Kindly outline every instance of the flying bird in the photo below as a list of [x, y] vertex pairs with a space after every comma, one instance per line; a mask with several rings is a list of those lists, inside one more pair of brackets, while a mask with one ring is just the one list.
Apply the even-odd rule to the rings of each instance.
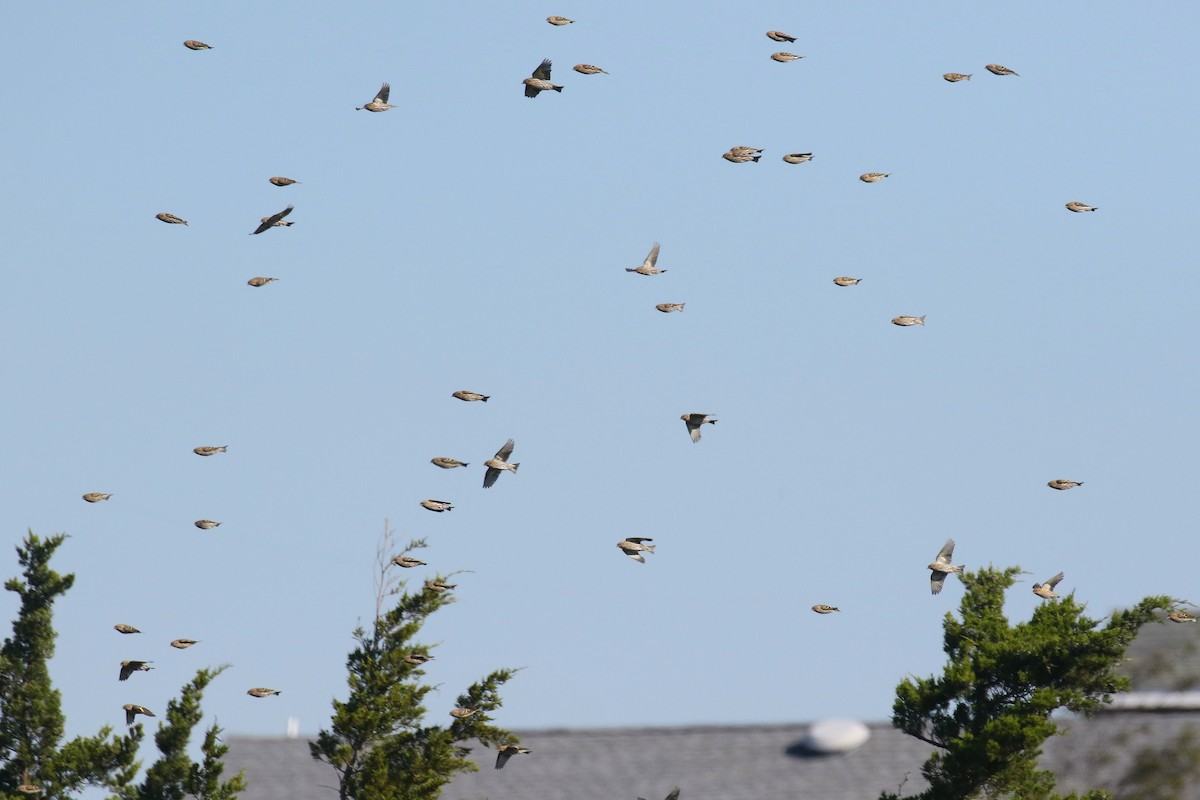
[[655, 308], [661, 312], [665, 313], [676, 312], [680, 312], [684, 311], [686, 303], [663, 303], [655, 305]]
[[418, 566], [423, 566], [428, 565], [424, 562], [412, 557], [401, 555], [393, 558], [391, 563], [404, 568], [414, 568]]
[[741, 152], [730, 150], [721, 156], [732, 163], [748, 163], [752, 162], [757, 163], [762, 157], [752, 152]]
[[1048, 482], [1047, 485], [1053, 489], [1062, 491], [1084, 485], [1080, 482], [1063, 479], [1056, 479]]
[[368, 103], [361, 107], [356, 107], [356, 110], [367, 110], [371, 112], [382, 112], [392, 108], [396, 108], [399, 106], [390, 105], [388, 101], [390, 93], [390, 83], [384, 82], [376, 96]]
[[227, 452], [227, 446], [201, 446], [193, 449], [193, 452], [198, 455], [206, 457], [221, 453]]
[[507, 744], [499, 747], [495, 765], [495, 769], [502, 769], [512, 756], [520, 754], [530, 754], [531, 750], [519, 746], [514, 744]]
[[247, 284], [253, 287], [260, 287], [279, 279], [272, 277], [255, 277], [248, 280]]
[[943, 75], [944, 80], [951, 83], [963, 81], [971, 79], [972, 74], [965, 74], [953, 72], [944, 73]]
[[246, 694], [258, 698], [263, 698], [280, 694], [282, 693], [278, 690], [262, 687], [256, 687], [248, 690]]
[[460, 390], [452, 393], [452, 396], [466, 402], [471, 402], [478, 401], [487, 402], [490, 396], [485, 395], [466, 390]]
[[990, 72], [996, 75], [1003, 76], [1009, 75], [1020, 76], [1014, 70], [998, 64], [988, 64], [985, 68]]
[[619, 542], [615, 545], [626, 555], [633, 560], [639, 563], [646, 563], [642, 553], [649, 553], [653, 554], [656, 546], [643, 544], [641, 543], [653, 541], [651, 537], [629, 537]]
[[819, 614], [829, 614], [835, 612], [840, 612], [839, 608], [823, 604], [818, 604], [811, 607], [813, 611]]
[[404, 656], [402, 660], [411, 665], [422, 665], [434, 659], [434, 657], [425, 654], [415, 653], [411, 653]]
[[955, 543], [951, 537], [946, 542], [933, 562], [927, 566], [931, 571], [931, 591], [935, 596], [941, 592], [947, 575], [953, 573], [962, 574], [965, 565], [951, 565]]
[[772, 30], [767, 32], [766, 36], [772, 40], [778, 42], [795, 42], [796, 38], [794, 37], [779, 31]]
[[770, 56], [771, 59], [778, 62], [783, 63], [794, 61], [803, 58], [803, 56], [785, 52], [776, 52]]
[[860, 175], [860, 181], [868, 183], [873, 183], [881, 181], [891, 175], [887, 173], [870, 172]]
[[153, 662], [134, 660], [127, 660], [121, 662], [119, 674], [119, 680], [124, 681], [128, 679], [130, 675], [137, 671], [148, 671], [153, 669], [149, 664]]
[[439, 593], [443, 593], [452, 589], [456, 588], [457, 584], [449, 584], [441, 581], [432, 580], [424, 582], [424, 587], [425, 589]]
[[126, 713], [126, 721], [127, 725], [133, 725], [136, 716], [140, 714], [151, 717], [157, 716], [147, 708], [143, 706], [135, 704], [125, 704], [122, 706]]
[[444, 501], [432, 499], [421, 501], [420, 505], [428, 510], [440, 513], [452, 509], [453, 505], [448, 501]]
[[516, 475], [520, 463], [508, 463], [507, 460], [511, 455], [515, 446], [514, 440], [510, 438], [496, 453], [494, 457], [483, 463], [488, 468], [485, 474], [483, 482], [483, 488], [490, 488], [496, 482], [502, 471], [509, 471]]
[[896, 317], [891, 320], [892, 324], [903, 327], [918, 325], [925, 326], [925, 315], [917, 317], [917, 316], [902, 315]]
[[468, 708], [459, 707], [451, 710], [448, 714], [457, 719], [465, 719], [477, 713], [477, 710]]
[[250, 235], [260, 234], [273, 227], [278, 226], [288, 227], [291, 223], [284, 223], [281, 221], [293, 211], [295, 205], [289, 204], [285, 209], [270, 216], [262, 218], [259, 226]]
[[1178, 610], [1170, 613], [1166, 616], [1173, 622], [1179, 623], [1198, 622], [1197, 617], [1186, 611], [1182, 610]]
[[556, 26], [564, 26], [572, 23], [575, 21], [565, 17], [556, 15], [547, 17], [546, 21], [550, 24]]
[[686, 413], [681, 415], [693, 443], [698, 443], [701, 438], [701, 426], [706, 423], [715, 424], [718, 420], [710, 417], [706, 414], [694, 413]]
[[191, 50], [197, 51], [201, 50], [212, 49], [211, 46], [203, 42], [196, 40], [187, 40], [183, 42], [184, 46]]
[[587, 75], [602, 74], [610, 74], [604, 70], [596, 66], [588, 64], [578, 64], [573, 67], [574, 71]]
[[285, 177], [277, 177], [279, 176], [269, 178], [269, 182], [275, 186], [282, 187], [299, 183], [296, 180]]
[[660, 247], [659, 243], [655, 242], [644, 261], [643, 264], [636, 268], [626, 268], [625, 272], [630, 272], [639, 274], [649, 276], [665, 273], [667, 269], [659, 269], [656, 265], [660, 251]]
[[194, 640], [185, 638], [181, 638], [170, 641], [170, 646], [177, 649], [186, 649], [198, 643], [198, 640]]
[[201, 519], [194, 522], [195, 527], [204, 530], [209, 530], [220, 526], [223, 523], [205, 519]]
[[431, 459], [431, 463], [443, 469], [450, 469], [469, 466], [469, 463], [459, 461], [455, 459], [447, 457], [436, 457]]
[[113, 626], [115, 630], [122, 634], [130, 634], [141, 633], [141, 631], [133, 626], [121, 623]]
[[863, 279], [845, 276], [841, 276], [833, 279], [835, 285], [843, 287], [856, 285]]
[[168, 224], [177, 224], [188, 225], [187, 221], [173, 214], [165, 212], [156, 214], [156, 219]]
[[1093, 212], [1097, 210], [1097, 207], [1093, 207], [1084, 203], [1076, 201], [1065, 203], [1065, 206], [1068, 210], [1076, 213], [1087, 212]]
[[552, 61], [545, 58], [533, 72], [531, 77], [523, 80], [525, 87], [524, 93], [527, 98], [535, 98], [542, 90], [551, 90], [561, 93], [563, 87], [550, 82]]
[[108, 500], [112, 495], [107, 493], [93, 492], [82, 495], [83, 500], [89, 503], [95, 503]]
[[1034, 594], [1045, 599], [1056, 599], [1060, 596], [1053, 591], [1057, 585], [1064, 577], [1064, 572], [1060, 572], [1048, 580], [1044, 583], [1035, 583], [1032, 589]]
[[794, 154], [788, 154], [783, 156], [783, 160], [787, 163], [792, 164], [800, 164], [808, 162], [813, 159], [813, 153], [796, 153]]

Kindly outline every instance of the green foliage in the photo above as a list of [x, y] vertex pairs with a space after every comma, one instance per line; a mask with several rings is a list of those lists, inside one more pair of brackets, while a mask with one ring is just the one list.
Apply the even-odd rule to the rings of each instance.
[[[389, 556], [391, 533], [386, 528], [380, 548], [375, 618], [369, 630], [361, 627], [354, 632], [356, 646], [347, 659], [349, 694], [345, 701], [334, 700], [331, 729], [322, 729], [310, 747], [313, 758], [329, 763], [338, 774], [340, 800], [434, 800], [454, 775], [477, 769], [464, 742], [475, 739], [490, 747], [518, 741], [512, 734], [491, 724], [489, 713], [501, 707], [500, 687], [516, 673], [511, 669], [498, 669], [468, 688], [456, 699], [459, 708], [474, 709], [476, 713], [466, 718], [454, 719], [447, 725], [424, 725], [424, 698], [434, 687], [422, 682], [424, 667], [403, 660], [409, 654], [428, 655], [428, 648], [413, 641], [429, 616], [454, 601], [453, 594], [424, 588], [412, 593], [393, 574]], [[411, 541], [403, 554], [425, 547], [423, 540]], [[395, 598], [390, 608], [383, 608], [389, 598]]]
[[133, 725], [124, 736], [113, 735], [111, 727], [103, 727], [97, 735], [62, 742], [64, 723], [59, 694], [51, 684], [47, 663], [54, 654], [53, 602], [73, 586], [74, 575], [60, 575], [49, 568], [50, 558], [67, 537], [59, 534], [43, 540], [30, 531], [17, 551], [24, 576], [7, 581], [4, 587], [20, 596], [21, 604], [12, 634], [0, 649], [0, 796], [11, 798], [26, 797], [16, 790], [23, 783], [40, 789], [37, 798], [65, 800], [85, 787], [105, 787], [119, 800], [177, 800], [191, 794], [201, 800], [233, 800], [244, 786], [240, 775], [228, 782], [220, 783], [220, 758], [227, 748], [218, 741], [219, 728], [212, 726], [202, 747], [204, 762], [193, 764], [185, 753], [191, 731], [201, 718], [199, 706], [204, 687], [225, 668], [198, 671], [196, 678], [184, 687], [180, 698], [169, 703], [165, 722], [154, 739], [163, 755], [149, 771], [140, 787], [132, 783], [141, 767], [136, 755], [143, 736], [142, 724]]
[[[1128, 690], [1128, 681], [1115, 672], [1139, 628], [1175, 602], [1169, 597], [1147, 597], [1131, 610], [1115, 612], [1102, 628], [1098, 620], [1088, 618], [1073, 596], [1040, 604], [1029, 621], [1010, 625], [1003, 613], [1004, 596], [1021, 570], [1013, 566], [1003, 570], [988, 568], [962, 575], [965, 591], [958, 619], [947, 613], [944, 625], [944, 648], [949, 660], [941, 677], [906, 679], [898, 686], [893, 712], [893, 726], [938, 748], [922, 768], [930, 787], [918, 796], [922, 800], [963, 800], [967, 798], [1038, 800], [1067, 800], [1053, 793], [1054, 776], [1035, 765], [1044, 741], [1058, 730], [1048, 716], [1059, 707], [1089, 716], [1102, 707], [1112, 693]], [[1089, 800], [1108, 798], [1107, 793], [1096, 791], [1084, 796]], [[880, 800], [892, 800], [899, 795], [884, 793]]]

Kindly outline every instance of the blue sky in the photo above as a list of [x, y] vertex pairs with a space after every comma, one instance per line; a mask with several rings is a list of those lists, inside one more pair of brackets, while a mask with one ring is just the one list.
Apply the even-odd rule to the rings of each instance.
[[[795, 721], [834, 716], [888, 718], [897, 681], [941, 668], [940, 622], [962, 594], [956, 579], [931, 598], [925, 567], [949, 535], [967, 566], [1019, 564], [1031, 573], [1009, 599], [1014, 619], [1032, 611], [1031, 583], [1059, 572], [1097, 616], [1153, 593], [1195, 598], [1196, 316], [1192, 160], [1198, 117], [1185, 91], [1197, 10], [1103, 2], [973, 4], [759, 3], [750, 11], [675, 2], [401, 6], [137, 3], [12, 9], [6, 127], [5, 458], [3, 537], [69, 532], [55, 565], [78, 580], [57, 610], [58, 656], [52, 666], [73, 734], [122, 723], [123, 702], [161, 710], [200, 665], [234, 665], [209, 688], [204, 709], [232, 734], [282, 734], [289, 716], [309, 735], [328, 722], [331, 698], [343, 694], [351, 630], [372, 613], [374, 551], [386, 518], [400, 538], [427, 537], [423, 560], [458, 577], [458, 603], [430, 620], [431, 719], [442, 720], [460, 688], [497, 666], [522, 666], [496, 719], [511, 728]], [[512, 436], [522, 471], [482, 491], [483, 461]], [[546, 57], [565, 91], [524, 99], [521, 82]], [[613, 546], [626, 535], [652, 536], [659, 551], [638, 566]], [[259, 218], [292, 203], [294, 227], [249, 237]], [[678, 415], [696, 410], [719, 418], [693, 446]], [[761, 163], [733, 165], [719, 157], [734, 144], [765, 148]], [[158, 669], [117, 683], [119, 661], [152, 658]], [[658, 240], [664, 276], [629, 275]], [[395, 111], [355, 112], [388, 80]], [[456, 510], [436, 516], [417, 506], [425, 497], [452, 500]], [[438, 471], [428, 460], [442, 454], [472, 463], [466, 470]], [[892, 327], [897, 314], [927, 315], [927, 327]], [[453, 400], [457, 388], [491, 394], [488, 404]], [[1045, 487], [1060, 476], [1086, 482], [1068, 493]], [[245, 696], [252, 685], [283, 690], [269, 701]], [[204, 460], [191, 449], [228, 444], [229, 453]], [[982, 68], [995, 61], [1022, 74], [1000, 79]], [[782, 48], [806, 57], [788, 65], [767, 58]], [[1071, 199], [1098, 205], [1096, 214], [1069, 214]], [[768, 41], [769, 28], [799, 37], [793, 46]], [[163, 210], [190, 220], [186, 228], [154, 220]], [[576, 75], [578, 62], [600, 65], [611, 75]], [[687, 302], [682, 315], [654, 311], [659, 302]], [[177, 636], [202, 640], [186, 652], [166, 646]], [[811, 164], [783, 164], [790, 152], [814, 152]], [[815, 616], [812, 603], [839, 605], [842, 615]], [[878, 185], [856, 180], [868, 170], [892, 173]], [[112, 492], [110, 503], [85, 505], [88, 491]], [[142, 628], [140, 638], [115, 634], [117, 621]], [[302, 181], [282, 190], [266, 182], [276, 174]], [[244, 284], [257, 274], [280, 279], [258, 290]], [[971, 82], [945, 83], [946, 71], [975, 73]], [[544, 23], [550, 13], [578, 20], [560, 29]], [[855, 288], [834, 287], [839, 274], [864, 278]], [[182, 40], [202, 39], [215, 49], [191, 53]]]

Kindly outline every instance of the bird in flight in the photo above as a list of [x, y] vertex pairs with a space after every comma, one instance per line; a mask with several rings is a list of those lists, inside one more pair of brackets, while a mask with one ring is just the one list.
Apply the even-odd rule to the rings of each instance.
[[143, 706], [135, 704], [124, 704], [123, 707], [126, 713], [126, 719], [127, 725], [132, 725], [136, 716], [139, 714], [151, 717], [157, 716], [147, 708]]
[[1064, 577], [1064, 572], [1060, 572], [1048, 580], [1044, 583], [1035, 583], [1032, 589], [1034, 594], [1045, 599], [1056, 599], [1060, 596], [1053, 591], [1057, 585]]
[[262, 218], [259, 226], [250, 235], [260, 234], [273, 227], [279, 225], [286, 227], [292, 223], [282, 223], [282, 220], [292, 212], [294, 205], [289, 204], [285, 209], [270, 216]]
[[390, 92], [390, 83], [384, 82], [379, 91], [373, 100], [361, 107], [357, 107], [356, 110], [367, 110], [371, 112], [381, 112], [389, 109], [398, 107], [388, 103]]
[[704, 423], [713, 424], [718, 420], [714, 418], [710, 418], [708, 414], [692, 413], [686, 413], [680, 416], [685, 424], [693, 443], [698, 443], [701, 438], [700, 428]]
[[931, 571], [931, 591], [935, 596], [941, 592], [947, 575], [954, 573], [961, 574], [964, 569], [964, 565], [951, 565], [955, 543], [951, 537], [939, 552], [934, 561], [927, 566]]
[[542, 90], [551, 90], [561, 93], [563, 87], [550, 82], [552, 61], [545, 58], [533, 72], [531, 77], [523, 80], [525, 87], [524, 93], [527, 98], [535, 98]]
[[119, 681], [126, 681], [135, 671], [148, 671], [152, 669], [150, 662], [134, 660], [121, 661], [119, 676]]
[[519, 746], [514, 744], [507, 744], [499, 747], [495, 767], [495, 769], [502, 769], [507, 762], [513, 755], [524, 754], [530, 754], [531, 750]]
[[649, 542], [654, 540], [649, 537], [629, 537], [617, 543], [617, 547], [626, 555], [633, 560], [639, 563], [646, 563], [642, 553], [649, 553], [653, 554], [656, 546], [643, 544], [643, 542]]
[[655, 242], [644, 261], [643, 264], [636, 268], [626, 268], [625, 272], [630, 272], [639, 274], [649, 276], [665, 273], [667, 269], [659, 269], [656, 265], [660, 250], [660, 244]]
[[485, 474], [483, 482], [483, 488], [490, 488], [498, 479], [502, 471], [509, 471], [516, 474], [520, 463], [508, 463], [507, 459], [511, 456], [515, 446], [514, 440], [510, 438], [496, 453], [494, 457], [483, 463], [488, 468]]

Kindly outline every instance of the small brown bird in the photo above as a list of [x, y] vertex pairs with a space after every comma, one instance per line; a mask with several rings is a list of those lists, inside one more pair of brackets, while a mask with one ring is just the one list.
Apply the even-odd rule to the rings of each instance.
[[198, 455], [206, 457], [221, 453], [227, 452], [227, 446], [201, 446], [193, 449], [193, 452]]
[[121, 623], [114, 625], [114, 629], [120, 633], [125, 634], [130, 634], [141, 633], [141, 631], [133, 626]]
[[277, 177], [279, 176], [269, 178], [269, 182], [275, 186], [282, 187], [299, 183], [296, 180], [285, 177]]
[[502, 471], [509, 471], [516, 475], [520, 463], [508, 463], [507, 460], [511, 455], [515, 446], [514, 440], [510, 438], [496, 453], [494, 457], [484, 462], [484, 466], [488, 467], [483, 480], [483, 488], [490, 488], [496, 482]]
[[427, 563], [411, 557], [402, 555], [393, 558], [391, 563], [406, 569], [427, 565]]
[[148, 671], [154, 669], [149, 665], [153, 662], [134, 660], [127, 660], [121, 662], [119, 674], [119, 680], [124, 681], [128, 679], [130, 675], [137, 671]]
[[194, 522], [195, 527], [204, 530], [208, 530], [218, 527], [223, 523], [205, 519], [201, 519]]
[[201, 50], [212, 49], [211, 46], [203, 42], [196, 40], [187, 40], [183, 42], [184, 46], [191, 50], [197, 51]]
[[803, 56], [785, 52], [776, 52], [770, 56], [771, 59], [778, 62], [783, 63], [794, 61], [803, 58]]
[[933, 562], [926, 567], [931, 570], [931, 591], [935, 596], [941, 592], [947, 575], [953, 573], [962, 574], [965, 565], [951, 565], [955, 543], [951, 537], [946, 542]]
[[1097, 207], [1093, 207], [1081, 202], [1075, 201], [1065, 203], [1065, 207], [1069, 210], [1076, 213], [1087, 212], [1093, 212], [1097, 210]]
[[[525, 87], [524, 93], [527, 98], [535, 98], [542, 90], [551, 90], [561, 93], [564, 87], [553, 84], [550, 80], [552, 63], [550, 59], [544, 59], [533, 72], [531, 77], [523, 80]], [[564, 22], [559, 24], [568, 24]]]
[[415, 653], [411, 653], [403, 656], [403, 661], [411, 665], [422, 665], [429, 661], [434, 660], [434, 657], [425, 654]]
[[733, 163], [749, 163], [753, 162], [757, 163], [761, 158], [761, 156], [748, 152], [736, 152], [732, 150], [722, 154], [722, 158]]
[[42, 788], [31, 783], [29, 777], [28, 770], [24, 770], [22, 774], [22, 782], [15, 787], [16, 791], [22, 794], [29, 795], [35, 795], [43, 792]]
[[748, 155], [759, 154], [763, 152], [763, 148], [757, 148], [746, 146], [735, 146], [730, 148], [729, 152], [738, 155]]
[[1186, 611], [1178, 610], [1168, 614], [1167, 617], [1173, 622], [1177, 623], [1198, 622], [1197, 617]]
[[431, 463], [443, 469], [451, 469], [461, 467], [468, 467], [469, 463], [459, 461], [455, 459], [447, 457], [436, 457], [431, 459]]
[[246, 694], [258, 698], [263, 698], [280, 694], [282, 693], [278, 690], [262, 687], [256, 687], [248, 690]]
[[466, 390], [460, 390], [452, 393], [452, 396], [463, 401], [468, 402], [480, 401], [487, 402], [490, 396], [485, 395]]
[[835, 612], [840, 612], [839, 608], [823, 604], [818, 604], [811, 607], [813, 611], [819, 614], [829, 614]]
[[790, 43], [796, 41], [796, 38], [779, 31], [772, 30], [767, 32], [766, 36], [772, 40], [778, 42], [786, 42]]
[[1035, 583], [1032, 589], [1034, 594], [1045, 599], [1056, 599], [1060, 596], [1053, 591], [1057, 585], [1064, 577], [1064, 572], [1060, 572], [1048, 580], [1044, 583]]
[[835, 285], [843, 287], [856, 285], [863, 279], [845, 276], [841, 276], [833, 279]]
[[661, 312], [665, 313], [678, 312], [684, 311], [686, 303], [662, 303], [656, 305], [655, 308]]
[[888, 173], [868, 172], [859, 176], [860, 181], [868, 183], [873, 183], [881, 181], [891, 175]]
[[988, 64], [985, 68], [990, 72], [996, 75], [1003, 76], [1009, 75], [1018, 76], [1018, 73], [1011, 69], [1001, 65], [995, 64]]
[[382, 112], [392, 108], [396, 108], [399, 106], [390, 105], [388, 101], [390, 93], [390, 83], [384, 82], [376, 96], [368, 103], [361, 107], [357, 107], [356, 110], [367, 110], [370, 112]]
[[177, 649], [186, 649], [198, 643], [198, 640], [194, 640], [185, 638], [181, 638], [170, 641], [170, 646]]
[[177, 224], [188, 225], [187, 221], [173, 214], [165, 212], [156, 214], [156, 219], [169, 224]]
[[610, 74], [604, 70], [596, 66], [588, 64], [578, 64], [573, 67], [574, 71], [587, 75], [601, 74]]
[[944, 73], [942, 77], [948, 82], [958, 82], [972, 79], [972, 74], [965, 74], [953, 72]]
[[127, 725], [133, 725], [136, 716], [140, 714], [151, 717], [157, 716], [147, 708], [140, 705], [130, 703], [122, 706], [126, 713], [126, 721]]
[[918, 325], [925, 326], [925, 314], [919, 317], [906, 315], [902, 315], [891, 319], [892, 324], [903, 327]]
[[1066, 490], [1083, 485], [1083, 482], [1079, 482], [1063, 479], [1056, 479], [1048, 482], [1047, 485], [1051, 488], [1057, 490]]
[[698, 443], [701, 438], [701, 426], [706, 423], [713, 424], [718, 420], [714, 418], [710, 418], [708, 414], [692, 413], [685, 413], [680, 417], [684, 422], [693, 443]]
[[290, 214], [295, 207], [290, 203], [285, 209], [270, 216], [262, 218], [259, 226], [249, 235], [256, 235], [266, 231], [273, 227], [278, 226], [287, 227], [292, 223], [282, 223], [283, 218]]
[[108, 500], [112, 495], [107, 493], [93, 492], [82, 495], [82, 499], [89, 503], [95, 503]]
[[649, 553], [653, 554], [656, 546], [643, 544], [641, 543], [653, 541], [651, 537], [629, 537], [619, 542], [615, 545], [626, 555], [633, 560], [642, 564], [646, 563], [642, 553]]
[[801, 164], [813, 160], [813, 153], [796, 153], [794, 154], [788, 154], [783, 156], [783, 160], [787, 163], [792, 164]]
[[254, 277], [247, 281], [247, 285], [254, 287], [260, 287], [279, 279], [272, 277]]
[[441, 581], [432, 580], [424, 582], [424, 587], [425, 589], [439, 593], [443, 593], [452, 589], [456, 588], [457, 584], [449, 584]]
[[450, 510], [454, 507], [449, 501], [445, 501], [430, 499], [421, 501], [420, 505], [428, 510], [440, 513], [446, 511]]
[[502, 769], [507, 762], [512, 756], [522, 754], [530, 754], [532, 751], [514, 744], [507, 744], [498, 747], [498, 753], [495, 765], [495, 769]]
[[472, 716], [477, 713], [478, 710], [460, 707], [450, 710], [449, 715], [457, 719], [464, 719]]
[[547, 17], [546, 21], [550, 24], [556, 26], [564, 26], [572, 23], [575, 21], [565, 17], [556, 15]]
[[665, 273], [668, 270], [657, 268], [656, 264], [659, 256], [660, 248], [659, 243], [655, 242], [644, 261], [643, 264], [636, 268], [626, 268], [624, 271], [649, 276]]

